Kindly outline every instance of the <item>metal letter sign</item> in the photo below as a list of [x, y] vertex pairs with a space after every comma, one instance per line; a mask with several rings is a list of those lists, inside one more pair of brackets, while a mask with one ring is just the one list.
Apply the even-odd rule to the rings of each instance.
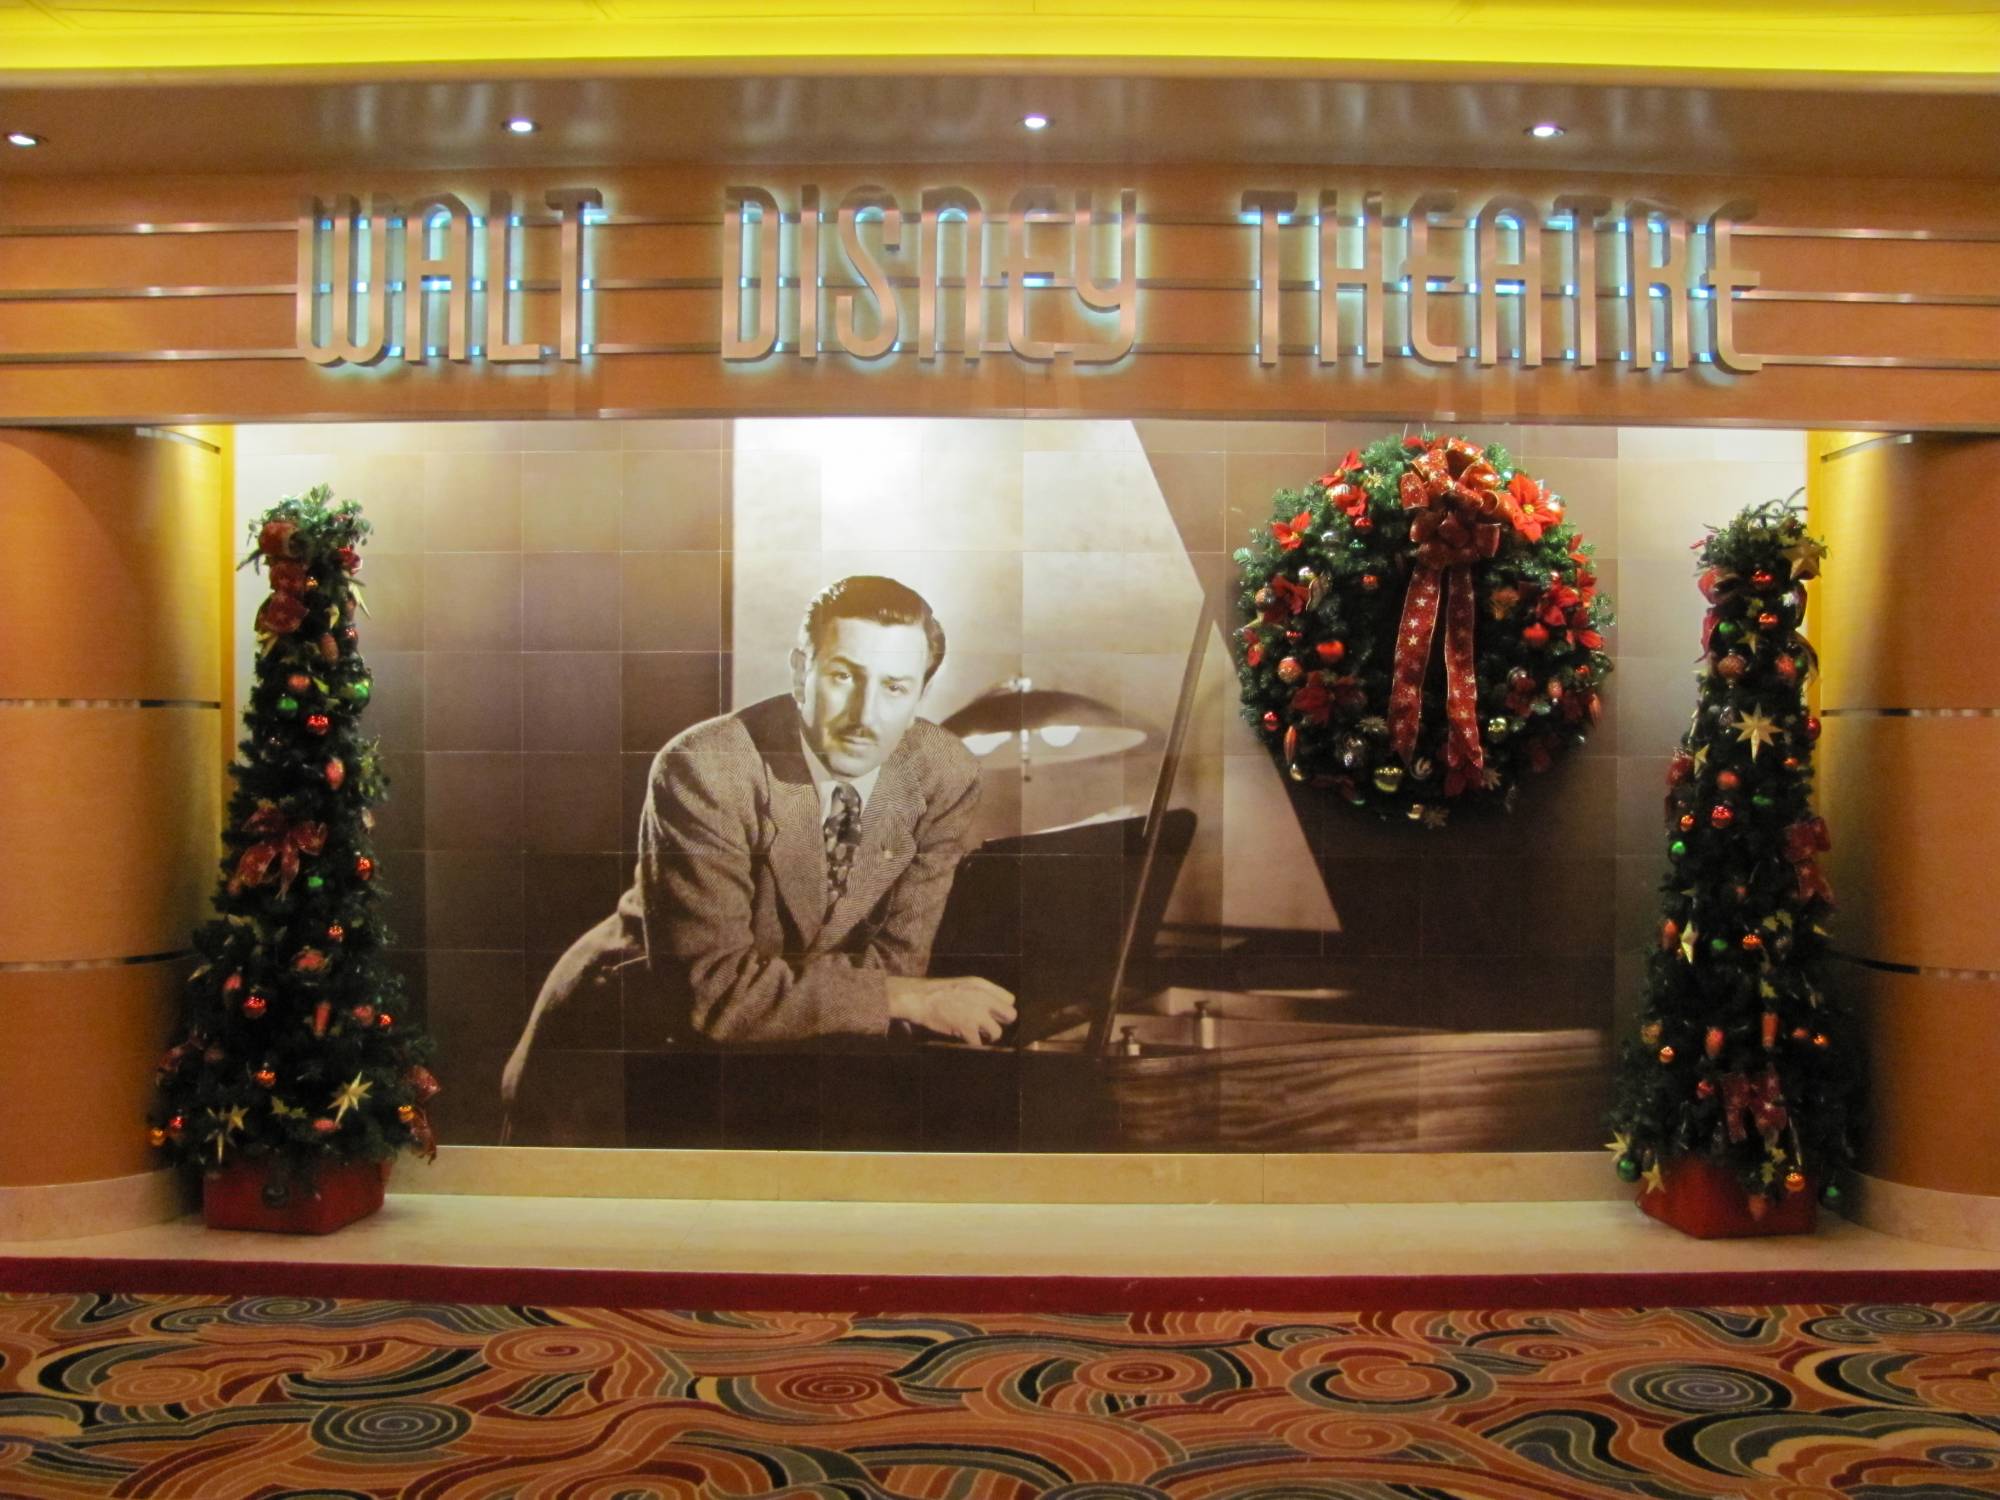
[[[1168, 275], [1158, 260], [1187, 239], [1155, 247], [1153, 279], [1138, 275], [1145, 225], [1130, 187], [1104, 202], [1091, 192], [1024, 187], [997, 213], [965, 186], [926, 187], [911, 200], [867, 183], [840, 190], [805, 184], [788, 198], [763, 185], [723, 190], [716, 345], [660, 346], [643, 326], [618, 328], [610, 353], [715, 351], [729, 367], [781, 358], [976, 362], [986, 356], [1104, 366], [1147, 355], [1140, 293], [1189, 289], [1244, 295], [1243, 342], [1193, 346], [1162, 338], [1153, 352], [1241, 353], [1267, 369], [1295, 356], [1358, 373], [1396, 357], [1441, 366], [1628, 364], [1634, 372], [1758, 371], [1764, 359], [1739, 347], [1736, 300], [1759, 287], [1759, 274], [1736, 263], [1733, 231], [1754, 215], [1754, 204], [1728, 201], [1698, 219], [1659, 201], [1564, 195], [1540, 202], [1509, 192], [1462, 204], [1455, 191], [1424, 189], [1386, 213], [1380, 191], [1248, 189], [1228, 217], [1176, 214], [1173, 225], [1249, 234], [1247, 258], [1219, 251]], [[377, 196], [306, 199], [298, 223], [298, 350], [318, 366], [424, 362], [542, 364], [590, 357], [598, 317], [586, 248], [613, 227], [594, 188], [546, 192], [541, 214], [522, 215], [508, 192], [491, 193], [483, 219], [449, 191], [399, 205]], [[710, 286], [707, 269], [676, 264], [643, 270], [683, 290]], [[556, 255], [555, 276], [525, 276], [533, 230], [540, 260]]]

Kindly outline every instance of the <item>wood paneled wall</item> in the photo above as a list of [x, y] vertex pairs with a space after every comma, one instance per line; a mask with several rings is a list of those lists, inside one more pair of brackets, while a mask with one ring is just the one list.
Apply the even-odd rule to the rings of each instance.
[[1809, 622], [1823, 658], [1820, 802], [1834, 836], [1828, 867], [1840, 903], [1834, 942], [1847, 957], [1835, 977], [1860, 1008], [1869, 1054], [1873, 1124], [1864, 1170], [1894, 1182], [1949, 1192], [2000, 1196], [2000, 925], [1993, 921], [1991, 866], [2000, 826], [2000, 611], [1985, 564], [2000, 536], [2000, 441], [1911, 434], [1883, 437], [1849, 432], [1815, 434], [1808, 468], [1811, 521], [1830, 549]]
[[[2000, 193], [1990, 185], [1927, 181], [1438, 175], [1313, 168], [785, 167], [568, 170], [542, 181], [454, 171], [350, 181], [337, 166], [318, 176], [20, 181], [0, 214], [0, 420], [43, 422], [632, 414], [879, 413], [1344, 416], [1357, 418], [2000, 428]], [[1324, 366], [1314, 354], [1318, 302], [1310, 222], [1281, 230], [1280, 362], [1258, 364], [1257, 228], [1239, 213], [1244, 190], [1294, 190], [1308, 215], [1321, 189], [1338, 189], [1347, 208], [1378, 189], [1392, 217], [1422, 188], [1453, 188], [1467, 212], [1504, 189], [1543, 205], [1576, 191], [1665, 203], [1697, 218], [1732, 200], [1755, 200], [1758, 212], [1734, 251], [1763, 281], [1735, 304], [1740, 344], [1768, 360], [1761, 372], [1635, 370], [1613, 361], [1585, 370], [1561, 359], [1568, 308], [1556, 295], [1544, 307], [1552, 358], [1543, 367], [1422, 364], [1394, 353], [1376, 368], [1349, 353]], [[793, 210], [803, 183], [823, 189], [822, 261], [828, 288], [850, 283], [830, 212], [845, 189], [877, 181], [913, 208], [923, 187], [964, 184], [988, 206], [988, 286], [1003, 262], [1001, 216], [1018, 188], [1094, 189], [1100, 215], [1133, 186], [1142, 215], [1138, 351], [1115, 365], [1032, 364], [1003, 351], [977, 361], [920, 359], [910, 346], [870, 364], [830, 350], [811, 363], [783, 353], [751, 366], [720, 359], [723, 188], [732, 181], [768, 185]], [[294, 352], [295, 218], [302, 193], [377, 192], [402, 201], [449, 188], [480, 212], [495, 187], [537, 204], [544, 188], [599, 186], [610, 218], [589, 230], [594, 352], [579, 362], [508, 366], [387, 363], [373, 369], [319, 369]], [[526, 227], [526, 327], [555, 342], [557, 232], [546, 212]], [[1075, 292], [1064, 279], [1029, 294], [1037, 333], [1083, 329]], [[915, 330], [915, 261], [908, 233], [893, 263], [907, 330]], [[1435, 326], [1471, 323], [1470, 297], [1441, 297]], [[1552, 236], [1543, 281], [1558, 294], [1568, 274]], [[1600, 243], [1600, 285], [1616, 289], [1614, 236]], [[988, 339], [1005, 333], [1002, 295], [989, 290]], [[1388, 310], [1393, 344], [1405, 297], [1392, 290]], [[1610, 300], [1599, 311], [1607, 330], [1622, 313]], [[939, 319], [952, 317], [959, 293], [945, 293]]]
[[0, 803], [0, 1028], [0, 1187], [74, 1182], [142, 1173], [154, 1164], [144, 1140], [144, 1113], [156, 1061], [176, 1012], [191, 928], [204, 911], [217, 848], [221, 727], [224, 475], [218, 447], [179, 435], [128, 431], [0, 431]]

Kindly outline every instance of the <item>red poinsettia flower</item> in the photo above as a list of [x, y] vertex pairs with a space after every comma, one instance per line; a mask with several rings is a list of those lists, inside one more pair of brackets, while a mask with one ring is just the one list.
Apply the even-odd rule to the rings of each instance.
[[1329, 685], [1336, 707], [1344, 711], [1358, 711], [1366, 706], [1367, 695], [1358, 678], [1352, 675], [1343, 675], [1329, 680]]
[[1243, 628], [1242, 637], [1245, 647], [1245, 662], [1252, 667], [1261, 665], [1265, 652], [1257, 626], [1253, 624]]
[[1307, 588], [1295, 583], [1281, 575], [1274, 575], [1270, 581], [1269, 587], [1275, 597], [1272, 604], [1261, 609], [1262, 618], [1267, 622], [1274, 622], [1290, 616], [1296, 616], [1304, 612], [1308, 606], [1310, 596]]
[[1502, 500], [1502, 507], [1517, 533], [1530, 542], [1539, 542], [1545, 529], [1553, 527], [1561, 520], [1561, 504], [1540, 483], [1524, 473], [1516, 472]]
[[1304, 540], [1312, 521], [1311, 510], [1302, 510], [1290, 522], [1274, 521], [1270, 524], [1271, 533], [1283, 550], [1290, 551], [1297, 549]]
[[1540, 620], [1549, 627], [1562, 627], [1569, 623], [1569, 613], [1581, 603], [1581, 596], [1576, 589], [1566, 584], [1556, 584], [1544, 592], [1540, 601]]
[[1333, 702], [1322, 673], [1315, 671], [1309, 673], [1293, 694], [1287, 706], [1293, 714], [1314, 724], [1325, 725], [1329, 719]]

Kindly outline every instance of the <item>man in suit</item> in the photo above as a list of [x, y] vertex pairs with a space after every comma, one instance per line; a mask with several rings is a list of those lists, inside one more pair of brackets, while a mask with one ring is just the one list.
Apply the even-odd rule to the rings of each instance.
[[537, 1033], [568, 1006], [619, 1006], [621, 989], [658, 1008], [670, 1043], [700, 1045], [879, 1037], [901, 1028], [975, 1044], [996, 1041], [1014, 1016], [1012, 995], [983, 978], [925, 978], [929, 954], [957, 865], [966, 850], [979, 793], [977, 764], [958, 738], [916, 714], [922, 694], [944, 657], [945, 635], [924, 598], [892, 579], [855, 575], [828, 586], [810, 603], [791, 656], [792, 692], [694, 726], [669, 741], [653, 762], [634, 881], [612, 915], [578, 939], [550, 972], [502, 1078], [503, 1099], [511, 1112], [530, 1072]]

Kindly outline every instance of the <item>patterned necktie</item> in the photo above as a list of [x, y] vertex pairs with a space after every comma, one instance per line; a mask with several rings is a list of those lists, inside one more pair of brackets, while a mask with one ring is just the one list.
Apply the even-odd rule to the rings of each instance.
[[833, 786], [832, 806], [823, 827], [827, 872], [826, 910], [828, 915], [845, 891], [859, 837], [861, 806], [859, 794], [853, 786], [843, 781], [836, 781]]

